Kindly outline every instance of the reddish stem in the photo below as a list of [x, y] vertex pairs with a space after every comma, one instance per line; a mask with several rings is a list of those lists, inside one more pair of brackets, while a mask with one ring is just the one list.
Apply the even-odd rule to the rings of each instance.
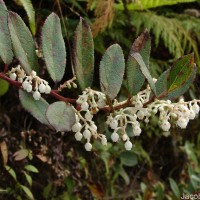
[[[51, 91], [50, 95], [51, 95], [58, 99], [62, 101], [67, 102], [73, 103], [76, 102], [76, 99], [74, 99], [66, 98], [60, 95], [54, 91]], [[19, 88], [20, 88], [22, 84], [17, 81], [15, 81], [6, 76], [4, 73], [0, 73], [0, 78], [5, 80], [9, 82], [11, 84]]]
[[7, 73], [8, 69], [8, 64], [5, 64], [4, 69], [4, 73]]

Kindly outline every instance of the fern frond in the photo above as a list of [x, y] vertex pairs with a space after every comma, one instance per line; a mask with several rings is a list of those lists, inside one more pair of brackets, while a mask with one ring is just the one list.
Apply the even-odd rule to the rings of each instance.
[[[136, 0], [131, 3], [127, 4], [127, 9], [130, 10], [143, 10], [157, 7], [169, 5], [174, 5], [180, 3], [189, 3], [197, 1], [198, 0]], [[118, 4], [115, 5], [115, 8], [119, 10], [123, 10], [124, 9], [123, 2], [124, 1], [120, 0]]]
[[14, 0], [17, 4], [23, 6], [27, 14], [29, 21], [30, 28], [33, 35], [35, 35], [36, 31], [35, 18], [35, 11], [32, 4], [31, 0]]
[[199, 62], [199, 57], [198, 52], [197, 45], [195, 41], [190, 35], [188, 31], [184, 28], [179, 20], [174, 18], [169, 18], [162, 16], [157, 15], [153, 12], [139, 12], [133, 11], [135, 12], [131, 12], [132, 20], [131, 22], [133, 26], [135, 26], [137, 30], [137, 32], [144, 30], [146, 28], [154, 34], [155, 38], [155, 45], [157, 46], [160, 40], [161, 39], [162, 39], [165, 45], [169, 50], [170, 53], [176, 58], [181, 57], [184, 53], [188, 53], [192, 51], [195, 53], [196, 57]]
[[94, 35], [95, 37], [98, 33], [103, 31], [112, 24], [113, 19], [114, 15], [114, 0], [99, 0], [97, 3], [95, 10], [95, 13], [96, 19], [92, 26], [93, 37]]

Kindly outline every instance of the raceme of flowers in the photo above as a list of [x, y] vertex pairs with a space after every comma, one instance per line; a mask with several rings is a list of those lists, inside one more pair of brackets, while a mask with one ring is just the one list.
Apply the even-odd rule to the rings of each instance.
[[18, 67], [13, 68], [8, 72], [9, 76], [12, 80], [16, 80], [21, 83], [22, 83], [22, 88], [28, 92], [29, 93], [33, 93], [33, 97], [35, 100], [39, 100], [41, 97], [41, 93], [49, 94], [51, 92], [51, 88], [48, 83], [48, 82], [44, 80], [37, 76], [36, 72], [34, 71], [31, 72], [29, 76], [27, 75], [26, 74], [24, 70], [22, 69], [20, 65], [16, 66]]
[[[106, 123], [112, 131], [111, 140], [114, 142], [122, 141], [126, 150], [131, 150], [133, 146], [130, 137], [126, 132], [127, 126], [131, 126], [134, 138], [135, 137], [139, 136], [142, 132], [140, 125], [141, 121], [148, 125], [151, 116], [156, 114], [159, 118], [158, 123], [161, 129], [166, 133], [168, 132], [173, 124], [182, 129], [186, 128], [189, 121], [194, 119], [198, 114], [200, 110], [199, 106], [200, 100], [193, 100], [186, 103], [183, 98], [180, 98], [178, 102], [172, 102], [169, 100], [162, 100], [156, 99], [150, 103], [151, 88], [147, 84], [147, 88], [131, 98], [129, 106], [112, 112], [107, 117]], [[93, 116], [98, 113], [99, 110], [105, 108], [106, 104], [106, 95], [100, 92], [93, 90], [90, 88], [86, 88], [76, 101], [77, 104], [80, 105], [80, 109], [77, 109], [72, 106], [76, 117], [76, 121], [71, 130], [75, 133], [75, 139], [78, 141], [85, 140], [85, 147], [86, 151], [92, 151], [92, 139], [100, 139], [102, 145], [107, 145], [107, 139], [105, 135], [98, 132], [96, 124], [93, 120]], [[8, 72], [9, 76], [12, 80], [16, 80], [22, 83], [22, 88], [28, 92], [32, 92], [34, 100], [39, 100], [42, 92], [48, 94], [52, 91], [48, 83], [48, 82], [38, 77], [33, 70], [28, 77], [19, 65], [15, 68], [13, 68]], [[113, 108], [118, 107], [126, 102], [119, 102], [115, 99], [113, 104]], [[72, 79], [72, 84], [77, 85], [73, 83], [74, 79]]]

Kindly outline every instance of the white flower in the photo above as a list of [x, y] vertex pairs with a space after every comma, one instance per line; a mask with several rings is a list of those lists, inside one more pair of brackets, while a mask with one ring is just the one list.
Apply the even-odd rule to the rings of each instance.
[[139, 110], [137, 113], [137, 117], [141, 120], [144, 118], [145, 114], [142, 110]]
[[33, 97], [35, 100], [39, 100], [41, 97], [41, 96], [40, 92], [36, 91], [33, 93]]
[[176, 123], [179, 127], [183, 129], [186, 128], [187, 124], [188, 124], [188, 120], [184, 119], [186, 118], [180, 117], [177, 121]]
[[114, 119], [110, 122], [110, 126], [112, 129], [116, 129], [118, 126], [118, 121]]
[[92, 147], [92, 144], [89, 142], [88, 141], [85, 145], [86, 152], [87, 151], [91, 151]]
[[128, 135], [127, 134], [123, 134], [122, 136], [122, 140], [125, 141], [128, 139]]
[[85, 115], [85, 119], [88, 121], [91, 121], [93, 117], [93, 116], [90, 112], [89, 110], [88, 110]]
[[81, 105], [81, 110], [83, 111], [87, 111], [89, 107], [89, 104], [87, 102], [83, 102]]
[[32, 92], [32, 86], [29, 82], [26, 86], [26, 88], [25, 88], [27, 92]]
[[81, 141], [81, 140], [83, 136], [81, 132], [76, 132], [75, 137], [75, 138], [77, 141]]
[[12, 73], [8, 76], [13, 80], [16, 80], [17, 75], [15, 74], [17, 73]]
[[163, 131], [169, 131], [169, 130], [171, 126], [171, 124], [166, 120], [162, 121], [162, 122], [160, 126], [161, 127]]
[[197, 114], [198, 114], [200, 109], [198, 104], [195, 102], [192, 107], [192, 108], [196, 115]]
[[101, 139], [102, 146], [103, 145], [107, 145], [107, 140], [104, 134]]
[[133, 133], [135, 136], [139, 136], [140, 135], [142, 131], [140, 127], [137, 125], [138, 126], [134, 126], [133, 129]]
[[45, 90], [45, 94], [49, 94], [51, 91], [51, 87], [48, 85], [46, 85]]
[[72, 131], [75, 132], [79, 132], [81, 130], [82, 126], [79, 122], [76, 122], [72, 127]]
[[114, 131], [111, 135], [111, 138], [113, 142], [117, 142], [119, 138], [119, 135], [115, 132]]
[[42, 83], [39, 85], [39, 90], [41, 93], [45, 93], [46, 86]]
[[131, 150], [133, 145], [132, 144], [129, 140], [127, 140], [124, 145], [126, 150], [129, 151]]
[[83, 135], [85, 138], [86, 139], [90, 139], [91, 135], [91, 133], [87, 128], [85, 131], [84, 129]]

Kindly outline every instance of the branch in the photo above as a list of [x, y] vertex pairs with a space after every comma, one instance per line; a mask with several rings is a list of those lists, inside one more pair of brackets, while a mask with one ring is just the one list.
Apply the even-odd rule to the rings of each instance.
[[[50, 94], [50, 95], [55, 97], [55, 98], [65, 102], [73, 103], [76, 102], [76, 99], [72, 99], [68, 98], [62, 96], [57, 93], [55, 92], [57, 91], [52, 90]], [[15, 81], [11, 79], [3, 73], [0, 73], [0, 78], [7, 81], [8, 82], [13, 85], [19, 88], [22, 86], [22, 83], [21, 83], [17, 81]]]

